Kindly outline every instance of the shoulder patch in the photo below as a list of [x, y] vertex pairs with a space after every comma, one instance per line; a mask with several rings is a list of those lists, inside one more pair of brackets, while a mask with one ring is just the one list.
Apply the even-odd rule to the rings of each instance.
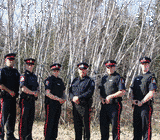
[[121, 78], [121, 83], [124, 84], [125, 83], [123, 78]]
[[45, 83], [47, 87], [49, 84], [49, 80], [46, 80], [46, 83]]
[[20, 82], [24, 82], [25, 80], [25, 76], [20, 76]]
[[152, 78], [152, 83], [156, 84], [156, 82], [155, 78]]

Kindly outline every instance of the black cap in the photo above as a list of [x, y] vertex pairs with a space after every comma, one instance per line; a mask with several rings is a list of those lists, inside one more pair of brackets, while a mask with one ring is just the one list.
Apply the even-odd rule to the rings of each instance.
[[148, 57], [141, 57], [143, 58], [139, 58], [141, 59], [139, 60], [141, 64], [146, 63], [150, 63], [151, 61], [152, 60]]
[[103, 63], [107, 66], [105, 67], [111, 67], [116, 66], [117, 62], [116, 64], [116, 61], [112, 60], [108, 60]]
[[16, 54], [14, 53], [8, 53], [10, 54], [6, 54], [4, 58], [6, 58], [10, 60], [15, 60]]
[[32, 58], [28, 58], [24, 60], [26, 63], [26, 64], [30, 64], [34, 65], [35, 61], [36, 60]]
[[90, 66], [86, 63], [84, 62], [80, 62], [82, 63], [77, 64], [77, 67], [80, 69], [86, 69]]
[[55, 63], [50, 66], [51, 70], [60, 70], [61, 66], [61, 64], [57, 63]]

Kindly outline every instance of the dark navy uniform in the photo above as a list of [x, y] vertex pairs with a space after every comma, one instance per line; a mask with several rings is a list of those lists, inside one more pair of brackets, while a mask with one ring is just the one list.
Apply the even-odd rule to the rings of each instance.
[[[37, 97], [33, 96], [35, 95], [28, 94], [24, 92], [21, 93], [20, 103], [21, 113], [20, 117], [19, 130], [19, 136], [20, 140], [32, 140], [32, 128], [34, 119], [35, 111], [35, 100], [37, 100]], [[34, 73], [27, 70], [26, 70], [24, 74], [20, 76], [20, 87], [22, 88], [24, 86], [28, 88], [29, 90], [37, 92], [38, 91], [39, 85], [37, 81], [37, 77]], [[34, 59], [27, 59], [24, 61], [28, 64], [34, 64], [35, 60]], [[29, 61], [31, 60], [31, 62]]]
[[[62, 104], [59, 101], [48, 98], [50, 97], [45, 96], [45, 119], [44, 134], [45, 140], [56, 140], [58, 133], [58, 125], [61, 112], [61, 108]], [[58, 97], [59, 98], [64, 98], [64, 93], [65, 87], [64, 83], [61, 78], [57, 77], [53, 76], [49, 76], [45, 81], [45, 90], [50, 90], [50, 93], [53, 95]], [[53, 70], [60, 70], [61, 65], [57, 63], [54, 64], [49, 67]]]
[[[153, 101], [153, 99], [150, 100], [139, 107], [138, 105], [134, 105], [133, 119], [134, 133], [134, 140], [141, 140], [143, 135], [143, 140], [151, 140], [151, 117], [153, 110], [153, 105], [152, 107]], [[147, 73], [140, 75], [136, 77], [135, 78], [130, 88], [132, 89], [133, 93], [133, 100], [141, 101], [146, 95], [149, 91], [156, 90], [157, 86], [156, 85], [156, 80], [154, 74], [149, 71]], [[152, 60], [144, 58], [144, 60], [142, 59], [139, 60], [144, 62], [141, 62], [141, 63], [145, 62], [148, 63]]]
[[[84, 140], [89, 140], [90, 138], [90, 114], [92, 102], [92, 97], [94, 92], [95, 84], [93, 80], [88, 76], [86, 76], [81, 79], [80, 77], [75, 78], [73, 81], [69, 90], [69, 95], [71, 100], [72, 100], [74, 96], [78, 96], [79, 100], [79, 102], [81, 103], [77, 104], [72, 101], [73, 109], [74, 129], [75, 127], [75, 140], [82, 140], [82, 132], [84, 135]], [[88, 64], [84, 63], [81, 63], [77, 65], [77, 66], [85, 68], [88, 68]]]
[[[2, 129], [0, 129], [0, 139], [3, 139], [4, 137], [4, 127], [6, 122], [7, 134], [7, 140], [15, 140], [14, 135], [13, 136], [15, 126], [16, 116], [16, 98], [18, 97], [19, 87], [19, 83], [20, 75], [17, 69], [10, 67], [7, 66], [3, 68], [2, 69], [0, 72], [0, 84], [2, 84], [10, 90], [14, 91], [15, 92], [15, 96], [13, 97], [7, 92], [4, 90], [2, 90], [1, 94], [2, 100], [1, 98], [2, 111], [2, 118], [0, 115], [0, 118], [3, 120], [0, 120], [1, 122]], [[5, 58], [9, 59], [14, 60], [16, 55], [12, 53], [5, 55]]]
[[[108, 140], [109, 138], [109, 126], [110, 122], [112, 124], [112, 128], [113, 140], [120, 140], [120, 116], [122, 109], [122, 105], [121, 100], [122, 102], [122, 97], [118, 97], [112, 99], [109, 104], [101, 104], [100, 119], [100, 126], [101, 136], [101, 140]], [[99, 87], [100, 89], [100, 93], [101, 97], [105, 100], [107, 96], [115, 93], [121, 90], [125, 90], [125, 83], [123, 78], [116, 72], [112, 73], [114, 74], [104, 76], [101, 81], [101, 83]], [[110, 65], [115, 65], [115, 63], [110, 63]], [[109, 63], [106, 63], [106, 65], [107, 67]]]

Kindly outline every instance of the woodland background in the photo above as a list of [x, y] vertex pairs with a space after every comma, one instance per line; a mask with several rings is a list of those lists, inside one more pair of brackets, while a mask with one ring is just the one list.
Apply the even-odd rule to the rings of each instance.
[[[49, 66], [53, 63], [57, 62], [62, 64], [62, 69], [59, 76], [64, 80], [66, 87], [66, 93], [68, 97], [68, 89], [72, 80], [77, 74], [77, 63], [84, 61], [90, 64], [89, 71], [89, 75], [96, 81], [96, 86], [94, 96], [94, 102], [92, 108], [92, 128], [95, 129], [99, 127], [99, 114], [100, 108], [99, 91], [97, 88], [101, 78], [106, 72], [105, 70], [104, 61], [108, 59], [113, 59], [117, 61], [118, 71], [126, 80], [126, 84], [127, 90], [135, 75], [140, 74], [139, 59], [140, 57], [145, 56], [152, 58], [151, 71], [154, 72], [157, 78], [158, 89], [160, 85], [160, 30], [160, 0], [152, 0], [144, 1], [140, 0], [136, 1], [131, 0], [126, 1], [108, 0], [40, 0], [0, 0], [0, 67], [4, 67], [4, 55], [10, 52], [14, 52], [17, 53], [16, 67], [21, 74], [25, 69], [23, 59], [30, 57], [36, 58], [35, 73], [38, 77], [41, 93], [37, 102], [36, 103], [36, 121], [44, 121], [44, 85], [43, 81], [51, 74]], [[125, 129], [132, 131], [132, 112], [131, 105], [127, 99], [128, 93], [127, 91], [123, 101], [123, 110], [121, 120], [121, 126]], [[66, 129], [72, 126], [71, 105], [67, 98], [67, 102], [63, 105], [63, 109], [60, 122]], [[159, 136], [159, 132], [160, 122], [159, 93], [157, 92], [155, 99], [154, 111], [152, 125], [153, 123], [153, 132]]]

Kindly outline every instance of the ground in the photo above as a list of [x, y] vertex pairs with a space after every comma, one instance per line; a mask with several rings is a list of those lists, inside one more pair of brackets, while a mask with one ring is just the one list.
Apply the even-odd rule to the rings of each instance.
[[[63, 125], [59, 125], [59, 129], [58, 138], [57, 140], [74, 140], [74, 129], [69, 126], [68, 125], [65, 129]], [[44, 140], [43, 133], [44, 126], [44, 122], [35, 122], [33, 126], [33, 130], [32, 132], [33, 136], [33, 140]], [[132, 132], [131, 132], [126, 129], [123, 128], [125, 127], [121, 127], [121, 134], [120, 139], [123, 140], [132, 140], [133, 138]], [[93, 131], [93, 128], [91, 128], [91, 140], [100, 140], [100, 136], [101, 137], [99, 129], [95, 130], [95, 127]], [[160, 134], [154, 133], [152, 135], [152, 140], [159, 140], [160, 138]], [[17, 139], [18, 137], [18, 123], [16, 123], [15, 131], [15, 135]], [[112, 139], [111, 135], [109, 140], [113, 140]]]

